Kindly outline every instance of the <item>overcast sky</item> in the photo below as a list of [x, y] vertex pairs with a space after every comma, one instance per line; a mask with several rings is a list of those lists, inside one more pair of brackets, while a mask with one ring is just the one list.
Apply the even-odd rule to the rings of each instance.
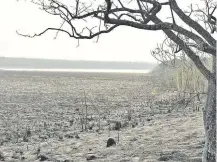
[[[20, 57], [39, 58], [62, 59], [84, 60], [121, 61], [142, 61], [155, 62], [156, 60], [151, 56], [150, 51], [159, 43], [163, 40], [164, 36], [161, 31], [156, 32], [132, 29], [127, 27], [121, 27], [108, 34], [101, 36], [99, 42], [95, 44], [95, 40], [82, 40], [79, 47], [76, 49], [77, 41], [63, 34], [58, 37], [58, 39], [54, 40], [55, 33], [50, 32], [45, 35], [33, 39], [16, 35], [16, 30], [17, 30], [25, 34], [33, 34], [41, 31], [47, 27], [58, 27], [59, 23], [58, 19], [38, 9], [38, 7], [25, 0], [18, 2], [15, 0], [1, 0], [0, 9], [0, 56], [11, 57]], [[189, 1], [183, 0], [181, 4], [189, 4]]]

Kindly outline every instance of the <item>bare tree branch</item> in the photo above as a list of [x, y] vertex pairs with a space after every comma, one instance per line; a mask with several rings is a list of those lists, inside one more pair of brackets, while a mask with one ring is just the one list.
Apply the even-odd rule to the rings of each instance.
[[[192, 49], [193, 48], [211, 55], [216, 56], [216, 49], [215, 45], [216, 41], [209, 32], [204, 29], [199, 23], [193, 20], [190, 16], [194, 11], [192, 5], [190, 7], [191, 10], [188, 16], [179, 8], [175, 0], [170, 0], [166, 2], [162, 3], [152, 0], [142, 0], [130, 1], [126, 4], [121, 0], [117, 0], [117, 3], [113, 2], [110, 0], [105, 0], [105, 4], [99, 5], [97, 9], [89, 9], [93, 6], [92, 2], [88, 5], [86, 5], [79, 0], [75, 0], [75, 8], [74, 12], [65, 5], [57, 1], [52, 0], [48, 0], [48, 4], [43, 1], [40, 1], [35, 4], [42, 6], [42, 9], [48, 13], [59, 17], [70, 26], [71, 31], [64, 29], [62, 24], [60, 28], [48, 28], [42, 32], [38, 34], [30, 35], [19, 34], [23, 36], [29, 37], [33, 37], [40, 36], [44, 34], [49, 31], [56, 31], [57, 33], [62, 32], [67, 34], [71, 37], [77, 39], [91, 39], [97, 36], [97, 42], [100, 35], [106, 33], [108, 33], [120, 26], [127, 26], [143, 30], [161, 30], [176, 44], [172, 50], [172, 55], [166, 52], [165, 56], [172, 59], [181, 51], [184, 51], [188, 56], [195, 64], [204, 76], [208, 79], [213, 78], [213, 76], [209, 70], [204, 66], [199, 57]], [[165, 22], [159, 19], [156, 14], [160, 14], [160, 12], [163, 6], [169, 6], [171, 11], [171, 16], [173, 19], [173, 23]], [[94, 19], [98, 19], [99, 23], [94, 26], [90, 27], [87, 26], [80, 29], [80, 32], [73, 22], [76, 20], [80, 20], [88, 22], [89, 18]], [[189, 26], [190, 30], [189, 30], [178, 25], [173, 14], [174, 11], [178, 17]], [[213, 7], [212, 12], [210, 7], [208, 7], [208, 14], [206, 15], [211, 15], [209, 19], [210, 23], [215, 20], [211, 17], [216, 9], [217, 8]], [[133, 9], [129, 7], [131, 3], [136, 3], [138, 7]], [[105, 29], [101, 28], [101, 24], [102, 20], [104, 23]], [[199, 33], [196, 33], [191, 30], [192, 28]]]

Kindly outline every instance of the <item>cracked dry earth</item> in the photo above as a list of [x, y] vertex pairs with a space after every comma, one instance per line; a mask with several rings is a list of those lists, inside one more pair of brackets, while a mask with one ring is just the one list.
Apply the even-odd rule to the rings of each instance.
[[[140, 74], [105, 74], [69, 73], [65, 74], [53, 73], [12, 73], [7, 73], [1, 74], [0, 85], [0, 161], [18, 161], [33, 162], [42, 161], [65, 162], [84, 162], [88, 161], [101, 162], [155, 162], [159, 161], [180, 162], [200, 162], [202, 154], [204, 132], [202, 120], [202, 112], [194, 112], [190, 109], [178, 110], [169, 113], [163, 109], [159, 111], [162, 105], [150, 108], [146, 103], [150, 97], [154, 98], [158, 98], [168, 92], [172, 91], [170, 87], [152, 77]], [[111, 137], [115, 139], [116, 145], [110, 147], [106, 147], [106, 141]], [[82, 132], [81, 121], [84, 116], [87, 120], [86, 126], [88, 128]], [[119, 131], [114, 129], [114, 122], [121, 122], [121, 127]], [[154, 87], [159, 91], [151, 96]]]

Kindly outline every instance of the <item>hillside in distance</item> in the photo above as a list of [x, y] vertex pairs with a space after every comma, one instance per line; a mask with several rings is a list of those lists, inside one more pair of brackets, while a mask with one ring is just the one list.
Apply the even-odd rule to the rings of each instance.
[[22, 58], [16, 58], [0, 57], [0, 69], [51, 69], [107, 69], [128, 70], [149, 70], [153, 69], [156, 65], [155, 63], [143, 62], [123, 62], [103, 61], [93, 61], [73, 60], [58, 60], [42, 59]]

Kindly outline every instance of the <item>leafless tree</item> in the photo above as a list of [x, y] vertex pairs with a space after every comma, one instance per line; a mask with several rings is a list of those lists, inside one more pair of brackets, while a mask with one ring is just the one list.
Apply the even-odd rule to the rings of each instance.
[[[88, 1], [84, 0], [73, 0], [69, 1], [63, 0], [36, 0], [31, 1], [40, 7], [40, 8], [49, 14], [59, 16], [62, 21], [61, 27], [57, 28], [49, 27], [40, 33], [32, 35], [18, 34], [28, 37], [32, 37], [41, 36], [49, 31], [56, 31], [56, 38], [60, 32], [68, 34], [69, 37], [79, 40], [96, 38], [98, 40], [100, 35], [111, 32], [116, 28], [123, 26], [131, 27], [140, 30], [160, 30], [164, 32], [168, 40], [173, 43], [172, 48], [168, 49], [159, 48], [154, 54], [160, 54], [163, 58], [176, 57], [183, 51], [195, 65], [208, 81], [208, 91], [206, 107], [204, 111], [205, 144], [203, 154], [203, 162], [212, 162], [216, 161], [216, 39], [212, 36], [216, 31], [216, 18], [214, 15], [217, 3], [213, 0], [203, 0], [204, 4], [203, 8], [198, 6], [191, 5], [189, 11], [185, 11], [177, 4], [176, 0], [166, 0], [163, 2], [155, 0], [92, 0]], [[201, 60], [200, 54], [196, 53], [199, 51], [213, 58], [212, 69], [208, 69]], [[170, 10], [170, 19], [167, 18], [162, 11], [164, 7]]]

